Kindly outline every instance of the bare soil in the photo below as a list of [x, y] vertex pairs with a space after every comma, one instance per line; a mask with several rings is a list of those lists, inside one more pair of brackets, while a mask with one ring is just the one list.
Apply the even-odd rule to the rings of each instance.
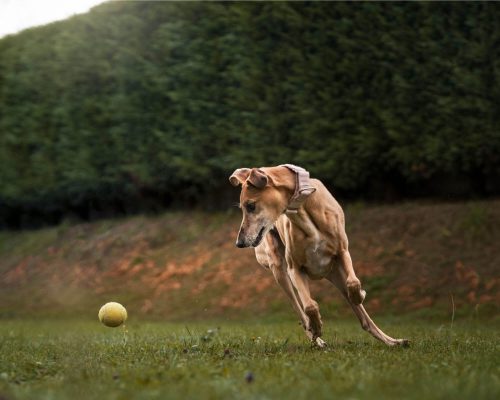
[[[28, 315], [66, 316], [81, 313], [96, 313], [102, 303], [117, 300], [127, 306], [130, 314], [146, 318], [165, 318], [169, 319], [252, 316], [264, 316], [285, 313], [293, 313], [271, 274], [256, 263], [252, 249], [237, 249], [234, 244], [240, 221], [239, 210], [232, 210], [226, 213], [170, 212], [154, 217], [141, 216], [76, 225], [67, 224], [44, 230], [0, 233], [0, 318]], [[451, 307], [480, 315], [496, 315], [500, 302], [500, 200], [448, 204], [426, 204], [412, 203], [369, 207], [359, 202], [346, 207], [346, 224], [355, 268], [368, 294], [364, 304], [371, 313], [422, 311], [430, 313], [449, 313]], [[327, 282], [312, 282], [312, 290], [322, 309], [329, 313], [344, 313], [348, 311], [336, 290]]]

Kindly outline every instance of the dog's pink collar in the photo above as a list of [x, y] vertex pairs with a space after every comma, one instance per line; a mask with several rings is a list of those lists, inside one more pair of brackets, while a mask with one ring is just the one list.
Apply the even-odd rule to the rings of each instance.
[[292, 164], [284, 164], [279, 166], [285, 167], [291, 170], [295, 175], [295, 190], [285, 211], [288, 214], [296, 214], [301, 206], [308, 196], [315, 192], [317, 190], [310, 183], [310, 173], [303, 168], [296, 166]]

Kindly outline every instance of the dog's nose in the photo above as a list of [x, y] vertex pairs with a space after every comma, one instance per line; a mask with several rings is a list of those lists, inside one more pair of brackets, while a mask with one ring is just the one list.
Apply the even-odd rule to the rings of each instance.
[[236, 247], [241, 248], [247, 247], [245, 243], [245, 240], [243, 239], [245, 235], [244, 234], [244, 228], [242, 225], [239, 230], [236, 242]]

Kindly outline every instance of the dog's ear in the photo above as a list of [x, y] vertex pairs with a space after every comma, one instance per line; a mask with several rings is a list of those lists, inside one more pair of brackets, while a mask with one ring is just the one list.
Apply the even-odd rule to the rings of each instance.
[[246, 168], [239, 168], [238, 170], [237, 168], [229, 178], [230, 183], [234, 186], [237, 186], [244, 183], [247, 179], [250, 174], [251, 170], [252, 169]]
[[253, 168], [251, 171], [250, 175], [248, 178], [248, 182], [253, 186], [259, 189], [263, 188], [267, 185], [268, 181], [268, 177], [267, 176], [261, 169]]

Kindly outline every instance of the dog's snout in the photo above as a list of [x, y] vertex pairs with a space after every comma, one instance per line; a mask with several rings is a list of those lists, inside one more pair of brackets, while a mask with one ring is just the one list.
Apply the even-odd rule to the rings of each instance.
[[243, 238], [245, 238], [244, 231], [243, 227], [241, 227], [239, 232], [238, 235], [236, 243], [236, 247], [241, 248], [247, 247], [246, 240]]

